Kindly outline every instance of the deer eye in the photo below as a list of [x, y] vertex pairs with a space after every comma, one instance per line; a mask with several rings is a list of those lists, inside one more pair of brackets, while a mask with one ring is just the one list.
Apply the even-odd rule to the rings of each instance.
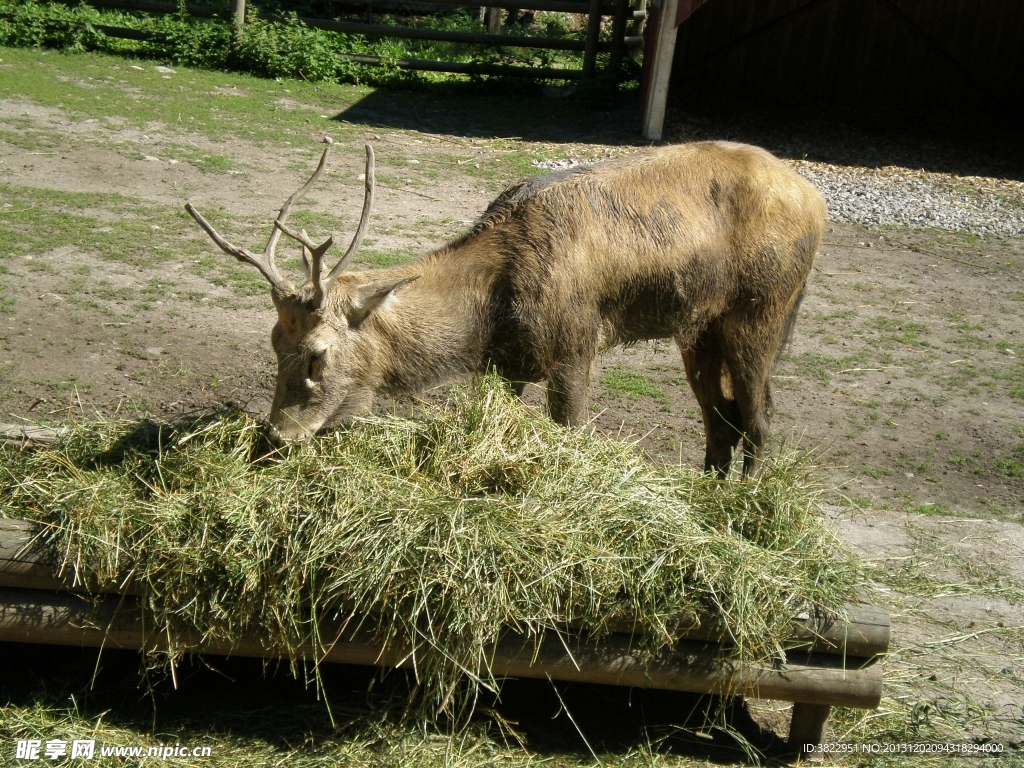
[[307, 379], [314, 382], [320, 381], [322, 374], [325, 356], [325, 351], [321, 351], [311, 353], [308, 365]]

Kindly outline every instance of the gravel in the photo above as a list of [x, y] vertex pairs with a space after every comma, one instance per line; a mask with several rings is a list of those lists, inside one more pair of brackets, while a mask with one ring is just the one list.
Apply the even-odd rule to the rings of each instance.
[[803, 161], [790, 161], [795, 169], [815, 184], [826, 198], [830, 219], [872, 226], [894, 225], [915, 228], [928, 228], [985, 235], [1024, 235], [1024, 184], [1015, 181], [985, 177], [969, 177], [890, 166], [881, 168], [841, 166]]
[[[934, 229], [983, 235], [1016, 236], [1024, 235], [1024, 183], [1006, 179], [924, 171], [895, 166], [872, 168], [795, 160], [789, 160], [790, 165], [815, 184], [826, 198], [830, 220], [873, 226], [896, 226]], [[589, 164], [592, 160], [559, 159], [531, 162], [534, 167], [547, 170], [561, 170]]]

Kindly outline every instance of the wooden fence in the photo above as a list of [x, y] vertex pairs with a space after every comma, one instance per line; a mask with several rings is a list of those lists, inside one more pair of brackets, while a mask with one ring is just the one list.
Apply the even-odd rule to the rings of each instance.
[[[304, 17], [298, 20], [310, 28], [376, 37], [425, 40], [497, 47], [514, 47], [582, 51], [584, 55], [582, 69], [565, 69], [411, 59], [385, 60], [373, 55], [339, 54], [344, 59], [371, 65], [393, 64], [406, 69], [460, 73], [527, 77], [537, 79], [588, 79], [597, 76], [597, 53], [609, 52], [608, 74], [617, 78], [626, 49], [643, 47], [643, 35], [628, 34], [627, 25], [630, 20], [637, 22], [646, 18], [646, 0], [635, 0], [637, 7], [632, 7], [633, 0], [589, 0], [486, 0], [489, 7], [569, 13], [587, 15], [587, 30], [585, 40], [568, 40], [559, 38], [495, 33], [460, 32], [357, 21]], [[178, 13], [183, 9], [178, 4], [156, 0], [88, 0], [88, 4], [98, 8], [137, 11], [156, 14]], [[231, 10], [188, 4], [182, 6], [188, 14], [197, 18], [230, 18], [236, 27], [244, 25], [246, 17], [245, 0], [230, 0]], [[148, 39], [148, 33], [116, 26], [95, 26], [107, 36], [141, 40]], [[417, 6], [467, 6], [463, 0], [417, 0]], [[602, 17], [613, 17], [611, 41], [600, 41]], [[382, 5], [378, 0], [346, 0], [346, 4], [370, 8]], [[272, 20], [278, 17], [265, 13], [257, 13], [258, 18]], [[77, 4], [77, 0], [62, 0], [70, 5]]]

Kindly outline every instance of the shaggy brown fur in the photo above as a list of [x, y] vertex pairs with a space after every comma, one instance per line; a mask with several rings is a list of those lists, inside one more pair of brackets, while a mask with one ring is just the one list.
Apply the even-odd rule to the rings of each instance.
[[272, 337], [279, 359], [279, 378], [270, 420], [276, 440], [302, 440], [325, 424], [344, 421], [379, 394], [400, 395], [494, 367], [521, 391], [524, 383], [546, 381], [550, 416], [561, 423], [580, 424], [586, 420], [585, 398], [595, 354], [618, 343], [673, 337], [682, 355], [688, 379], [702, 409], [707, 441], [705, 469], [725, 474], [741, 436], [745, 441], [744, 473], [755, 472], [771, 415], [770, 369], [790, 330], [820, 240], [825, 214], [825, 203], [812, 185], [767, 152], [739, 144], [701, 143], [660, 148], [608, 163], [551, 174], [514, 185], [494, 201], [469, 233], [407, 267], [339, 275], [318, 309], [312, 304], [310, 284], [295, 292], [279, 287], [273, 293], [280, 317]]

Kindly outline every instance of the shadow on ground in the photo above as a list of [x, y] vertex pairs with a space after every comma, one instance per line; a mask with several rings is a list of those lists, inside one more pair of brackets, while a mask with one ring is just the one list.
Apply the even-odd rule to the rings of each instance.
[[[95, 734], [96, 742], [116, 746], [178, 742], [183, 745], [210, 745], [221, 761], [247, 761], [248, 745], [258, 744], [290, 759], [309, 758], [339, 742], [369, 744], [376, 738], [387, 753], [403, 735], [422, 739], [421, 727], [402, 717], [400, 704], [409, 699], [411, 675], [394, 671], [381, 680], [373, 668], [330, 664], [322, 669], [322, 684], [331, 714], [311, 678], [295, 680], [284, 663], [222, 658], [184, 659], [177, 670], [177, 690], [163, 673], [143, 678], [141, 657], [135, 652], [105, 650], [97, 663], [97, 650], [0, 642], [0, 663], [7, 671], [0, 686], [0, 702], [6, 714], [1, 718], [3, 740], [83, 738], [61, 722], [60, 714], [74, 709], [80, 730], [100, 720], [106, 730]], [[532, 755], [570, 761], [589, 760], [593, 752], [607, 758], [641, 750], [727, 763], [743, 762], [746, 754], [733, 734], [738, 734], [764, 755], [785, 756], [783, 740], [754, 722], [741, 702], [718, 711], [721, 701], [714, 697], [583, 684], [553, 684], [547, 681], [508, 680], [498, 702], [492, 696], [481, 700], [469, 732], [518, 753], [523, 744]], [[54, 713], [52, 733], [29, 730], [39, 726], [41, 709]], [[724, 729], [706, 725], [709, 710]]]
[[[736, 99], [716, 99], [703, 94], [679, 92], [669, 106], [664, 139], [669, 143], [710, 139], [738, 141], [763, 146], [779, 156], [842, 165], [876, 167], [889, 165], [969, 176], [987, 176], [1024, 181], [1024, 130], [983, 114], [943, 116], [884, 111], [850, 105], [841, 112]], [[382, 129], [411, 130], [476, 138], [513, 138], [539, 142], [646, 146], [640, 132], [640, 99], [636, 91], [617, 93], [598, 92], [564, 98], [550, 98], [563, 93], [523, 84], [470, 84], [425, 85], [409, 91], [377, 89], [337, 115], [335, 119]]]
[[635, 92], [616, 94], [602, 93], [564, 98], [565, 91], [524, 84], [500, 84], [451, 83], [417, 87], [411, 90], [377, 89], [338, 114], [335, 119], [382, 129], [410, 130], [474, 138], [503, 138], [556, 143], [643, 144], [640, 134], [639, 100]]

